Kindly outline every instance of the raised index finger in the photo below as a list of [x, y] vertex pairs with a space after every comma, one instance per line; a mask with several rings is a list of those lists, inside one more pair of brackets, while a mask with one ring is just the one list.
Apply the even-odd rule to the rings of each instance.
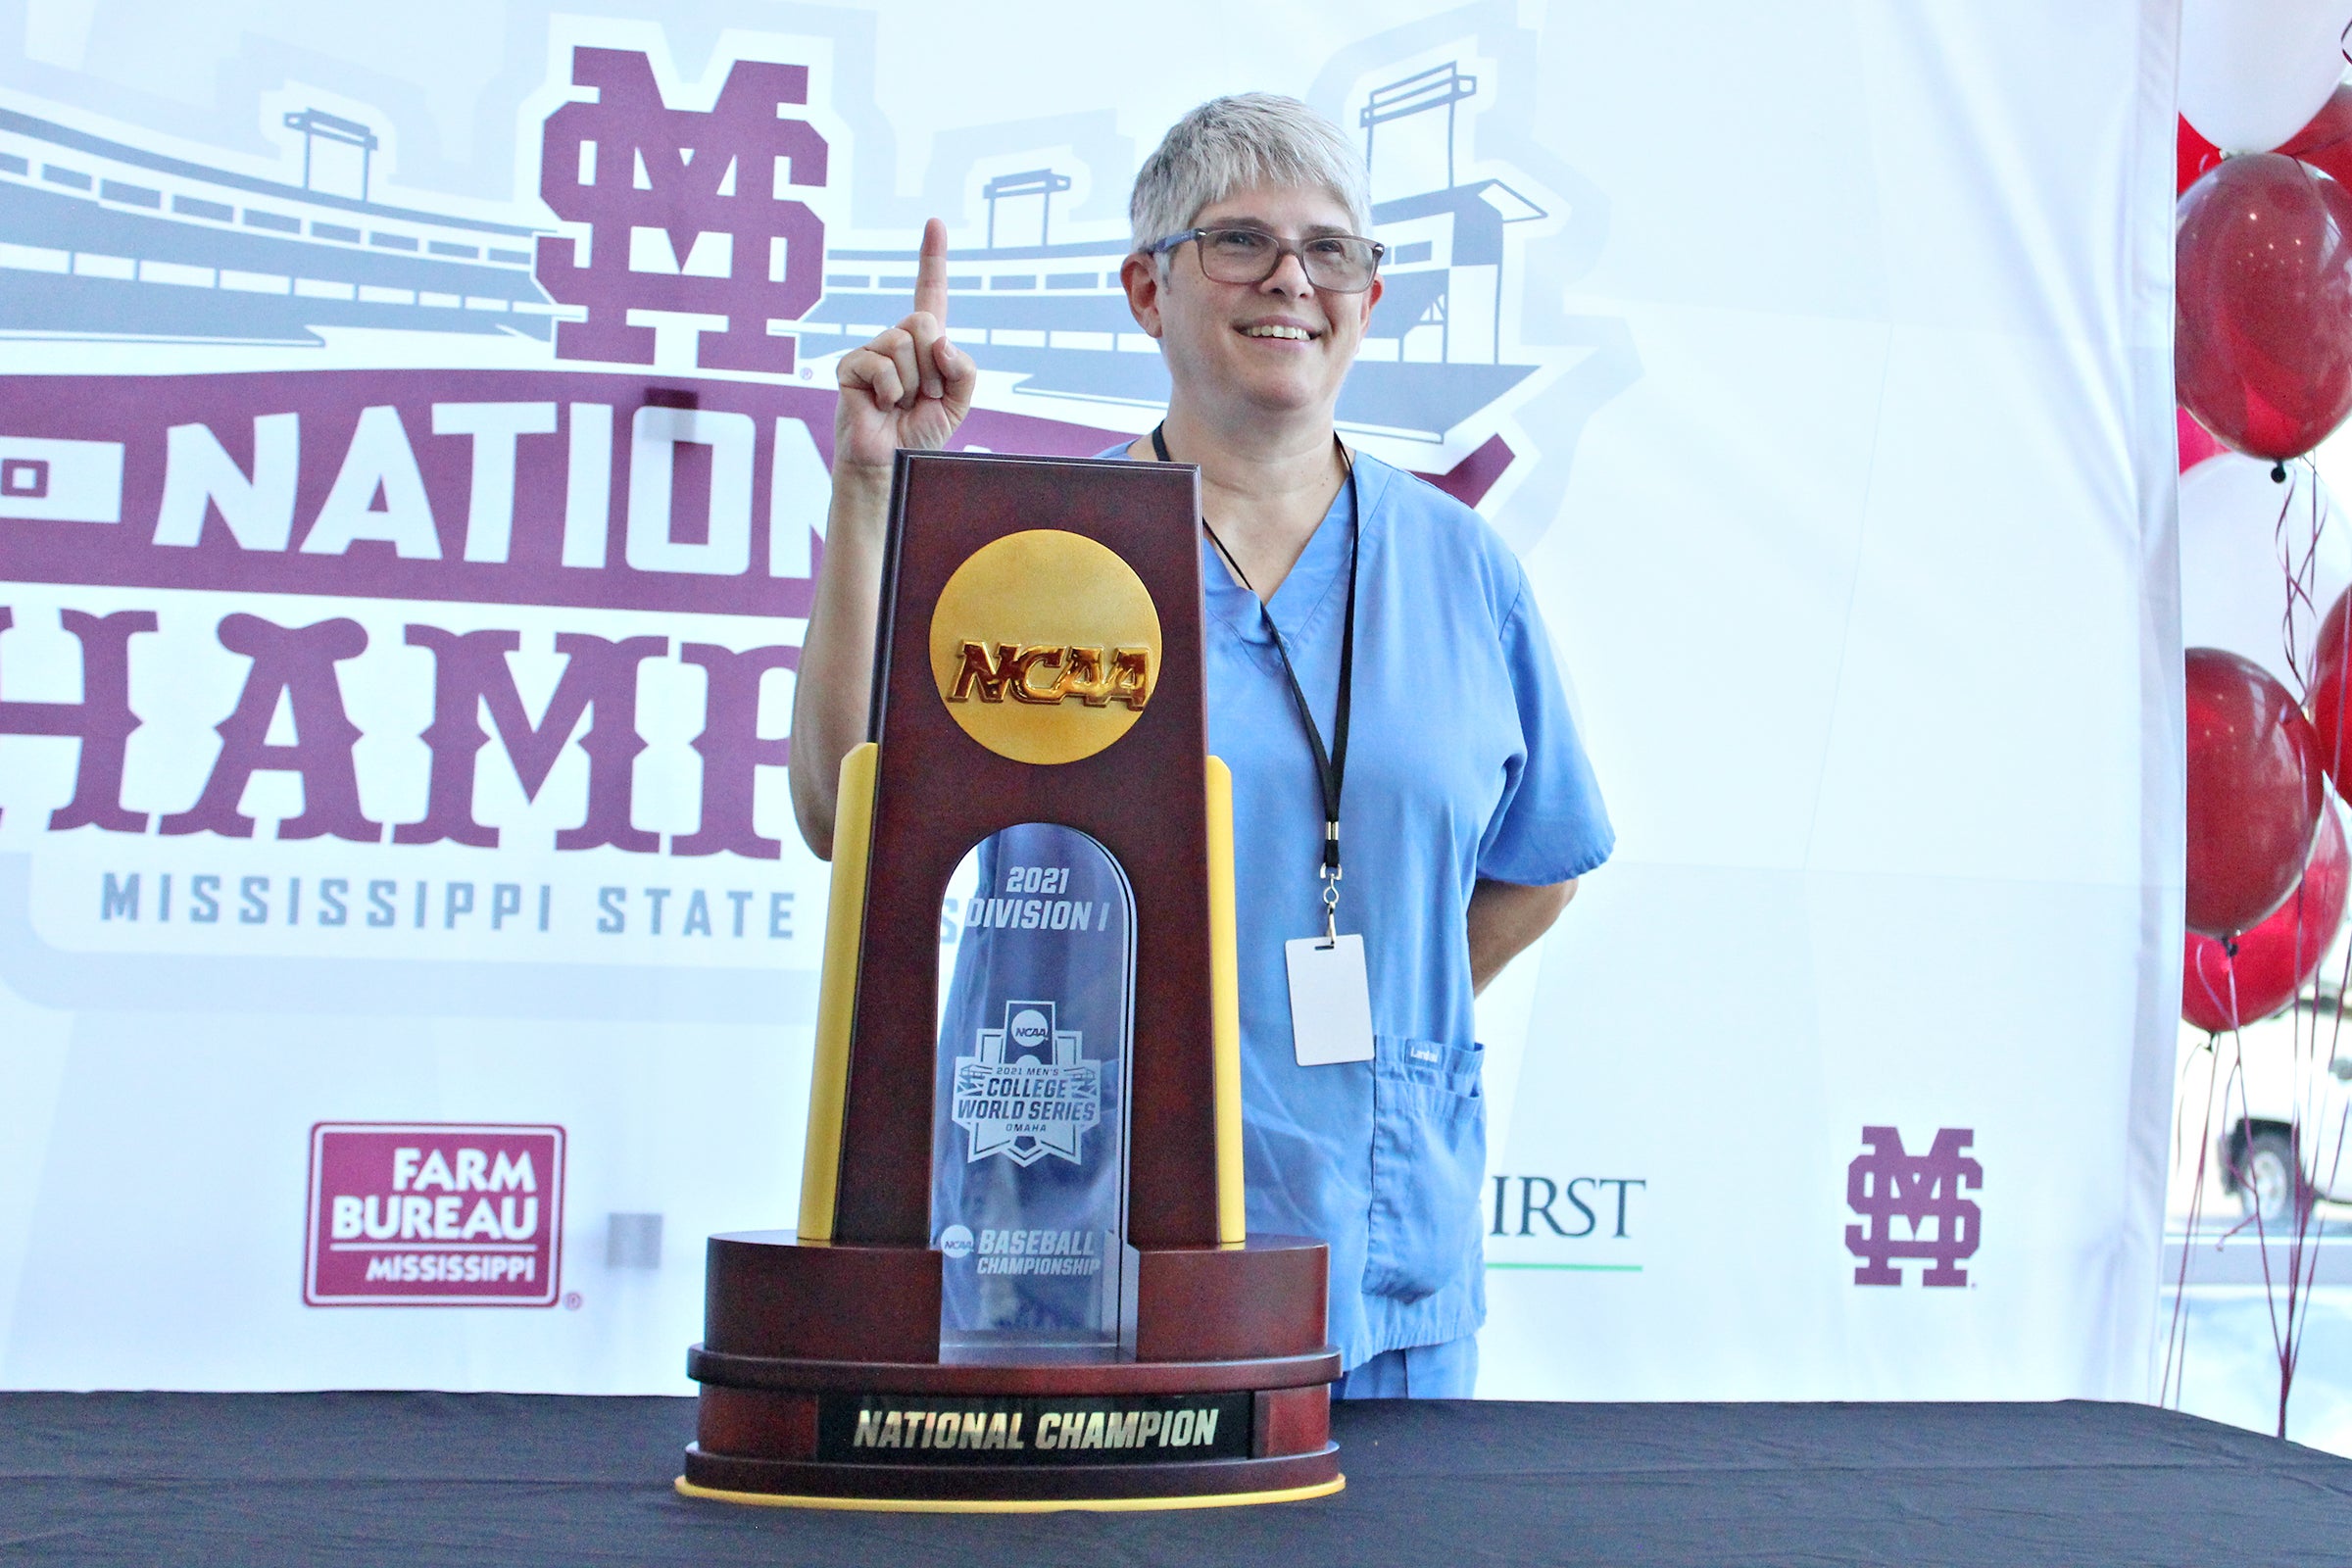
[[913, 301], [913, 311], [928, 314], [944, 327], [948, 318], [947, 258], [948, 252], [947, 232], [944, 220], [934, 218], [927, 220], [921, 243]]

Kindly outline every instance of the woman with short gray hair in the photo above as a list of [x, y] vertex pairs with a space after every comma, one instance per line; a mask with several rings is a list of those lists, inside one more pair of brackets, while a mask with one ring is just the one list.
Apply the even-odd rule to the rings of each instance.
[[1129, 204], [1136, 253], [1150, 252], [1158, 240], [1187, 226], [1202, 209], [1238, 190], [1290, 187], [1324, 190], [1342, 205], [1351, 229], [1363, 234], [1371, 228], [1368, 172], [1353, 146], [1330, 121], [1296, 99], [1254, 92], [1218, 99], [1200, 106], [1172, 127], [1137, 174]]
[[[1339, 128], [1297, 99], [1252, 93], [1204, 103], [1172, 128], [1138, 175], [1131, 204], [1136, 243], [1120, 273], [1137, 325], [1159, 342], [1172, 384], [1165, 420], [1113, 455], [1200, 466], [1210, 748], [1233, 771], [1249, 1228], [1316, 1236], [1331, 1247], [1330, 1333], [1348, 1366], [1341, 1396], [1469, 1396], [1484, 1307], [1481, 1206], [1486, 1132], [1472, 1003], [1476, 991], [1550, 925], [1614, 839], [1571, 719], [1535, 600], [1515, 556], [1474, 512], [1403, 471], [1348, 448], [1334, 428], [1339, 396], [1382, 291], [1364, 166]], [[975, 367], [947, 337], [946, 228], [927, 224], [912, 315], [840, 361], [832, 509], [816, 598], [799, 668], [790, 768], [796, 813], [812, 850], [829, 855], [839, 760], [863, 738], [894, 449], [943, 447], [972, 405]], [[1291, 944], [1330, 933], [1360, 943], [1369, 1014], [1370, 1041], [1329, 1040], [1325, 1018], [1294, 1010]]]

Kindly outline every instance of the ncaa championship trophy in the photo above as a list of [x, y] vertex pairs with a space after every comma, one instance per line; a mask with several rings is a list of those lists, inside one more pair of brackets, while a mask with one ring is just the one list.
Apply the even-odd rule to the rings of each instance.
[[[799, 1227], [710, 1239], [704, 1341], [688, 1353], [701, 1397], [679, 1491], [753, 1503], [973, 1510], [1209, 1505], [1318, 1496], [1344, 1485], [1330, 1434], [1325, 1246], [1305, 1238], [1245, 1235], [1230, 776], [1206, 749], [1197, 471], [1187, 466], [901, 452], [892, 496], [868, 738], [842, 768]], [[976, 848], [979, 877], [958, 920], [942, 917], [952, 879]]]

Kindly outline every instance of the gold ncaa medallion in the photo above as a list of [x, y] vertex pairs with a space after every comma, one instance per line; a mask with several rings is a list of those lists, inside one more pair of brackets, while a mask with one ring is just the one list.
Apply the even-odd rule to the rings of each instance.
[[1143, 711], [1159, 669], [1162, 633], [1153, 604], [1141, 578], [1115, 552], [1093, 540], [1065, 530], [1034, 529], [1000, 537], [973, 553], [952, 575], [935, 605], [929, 635], [930, 660], [940, 696], [957, 724], [979, 744], [1012, 760], [1035, 764], [1064, 763], [1096, 755], [1121, 737]]

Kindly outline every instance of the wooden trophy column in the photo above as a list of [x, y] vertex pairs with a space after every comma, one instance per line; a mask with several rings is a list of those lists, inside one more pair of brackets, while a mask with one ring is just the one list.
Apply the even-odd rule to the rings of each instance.
[[[705, 1340], [689, 1351], [688, 1373], [703, 1386], [680, 1491], [745, 1501], [829, 1506], [1008, 1508], [1213, 1504], [1310, 1497], [1342, 1486], [1328, 1421], [1328, 1386], [1341, 1369], [1326, 1335], [1326, 1250], [1319, 1241], [1244, 1234], [1229, 776], [1206, 750], [1196, 469], [1178, 466], [901, 453], [894, 490], [869, 740], [843, 763], [799, 1229], [713, 1236], [709, 1248]], [[1065, 1355], [942, 1348], [943, 1256], [930, 1237], [942, 898], [964, 854], [1001, 828], [1054, 823], [1089, 835], [1119, 863], [1133, 890], [1133, 1034], [1127, 1064], [1125, 1235], [1132, 1270], [1124, 1348]]]

